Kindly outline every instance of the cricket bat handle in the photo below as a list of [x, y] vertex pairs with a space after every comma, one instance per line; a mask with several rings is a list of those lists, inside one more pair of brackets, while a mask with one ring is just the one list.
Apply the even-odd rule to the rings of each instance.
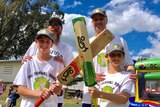
[[35, 107], [39, 107], [41, 104], [41, 102], [42, 104], [45, 99], [43, 98], [39, 98], [34, 105]]
[[[42, 98], [40, 98], [36, 101], [34, 105], [35, 107], [39, 107], [43, 102], [45, 99], [41, 97]], [[53, 95], [53, 92], [50, 91], [50, 94]]]

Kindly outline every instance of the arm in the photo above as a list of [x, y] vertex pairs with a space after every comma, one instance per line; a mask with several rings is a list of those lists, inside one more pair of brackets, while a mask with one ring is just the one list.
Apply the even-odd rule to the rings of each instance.
[[23, 96], [32, 98], [36, 98], [40, 97], [41, 93], [42, 92], [38, 91], [32, 90], [28, 88], [25, 86], [21, 86], [23, 85], [19, 86], [18, 87], [18, 94], [22, 95]]
[[127, 65], [129, 66], [125, 66], [125, 71], [128, 71], [132, 73], [135, 73], [135, 70], [133, 65]]
[[109, 100], [113, 102], [120, 103], [121, 104], [125, 104], [128, 100], [130, 96], [130, 94], [125, 92], [122, 92], [117, 94], [113, 94], [105, 92], [102, 92], [97, 89], [94, 87], [89, 87], [89, 93], [91, 97], [97, 98], [101, 98]]
[[125, 53], [125, 57], [122, 65], [124, 67], [125, 71], [129, 71], [133, 73], [135, 73], [134, 64], [130, 55], [129, 52], [128, 46], [126, 42], [122, 37], [121, 40], [121, 41], [123, 45]]

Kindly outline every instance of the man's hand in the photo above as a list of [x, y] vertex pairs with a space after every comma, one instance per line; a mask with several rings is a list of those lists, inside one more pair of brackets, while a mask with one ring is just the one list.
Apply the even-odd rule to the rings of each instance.
[[27, 62], [27, 60], [31, 60], [32, 58], [32, 56], [28, 56], [30, 55], [26, 56], [22, 59], [21, 63], [24, 64], [24, 62]]
[[138, 77], [137, 78], [137, 74], [130, 74], [130, 80], [131, 78], [133, 82], [134, 81], [135, 82]]
[[58, 56], [55, 56], [54, 59], [59, 62], [63, 64], [65, 67], [65, 63], [62, 57]]
[[97, 82], [101, 82], [101, 81], [105, 80], [105, 74], [103, 73], [96, 73], [96, 80]]

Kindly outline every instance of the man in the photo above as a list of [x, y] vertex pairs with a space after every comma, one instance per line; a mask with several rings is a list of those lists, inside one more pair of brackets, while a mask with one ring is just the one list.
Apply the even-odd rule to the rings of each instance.
[[[97, 80], [100, 81], [104, 80], [103, 75], [104, 77], [103, 72], [105, 72], [107, 70], [108, 66], [107, 59], [105, 57], [105, 53], [108, 48], [108, 46], [114, 44], [118, 44], [123, 47], [124, 47], [125, 54], [123, 62], [121, 65], [121, 68], [127, 71], [130, 71], [134, 73], [135, 70], [134, 69], [133, 62], [130, 55], [129, 54], [128, 47], [126, 41], [122, 38], [118, 36], [114, 36], [116, 37], [104, 48], [106, 49], [103, 49], [96, 57], [95, 56], [93, 60], [94, 64], [94, 67], [97, 74], [96, 77], [97, 75]], [[90, 17], [91, 17], [93, 26], [95, 31], [95, 36], [99, 36], [97, 35], [105, 29], [108, 22], [108, 20], [105, 10], [104, 10], [100, 8], [96, 8], [96, 9], [92, 11], [92, 13]], [[82, 104], [82, 107], [91, 107], [91, 99], [88, 94], [88, 88], [86, 87], [84, 87], [84, 92]], [[94, 36], [92, 39], [91, 37], [91, 41], [95, 38]], [[135, 78], [134, 76], [133, 78]]]
[[[61, 62], [64, 66], [68, 65], [73, 58], [74, 58], [73, 55], [71, 48], [66, 44], [60, 41], [61, 35], [63, 28], [63, 20], [57, 15], [53, 14], [53, 16], [49, 19], [47, 28], [51, 31], [56, 35], [56, 39], [55, 37], [56, 40], [54, 44], [50, 50], [50, 53], [53, 57], [54, 55], [55, 60]], [[31, 46], [29, 48], [25, 54], [23, 59], [22, 62], [26, 60], [32, 58], [30, 57], [38, 53], [37, 47], [34, 41]], [[58, 104], [59, 106], [57, 107], [62, 107], [63, 103], [63, 97], [65, 96], [62, 96], [58, 97], [59, 104]]]

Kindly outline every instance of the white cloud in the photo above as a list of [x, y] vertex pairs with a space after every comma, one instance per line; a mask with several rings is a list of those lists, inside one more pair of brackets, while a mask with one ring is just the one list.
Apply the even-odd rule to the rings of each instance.
[[[83, 15], [77, 14], [65, 14], [65, 23], [63, 27], [63, 33], [62, 34], [63, 38], [62, 36], [61, 40], [71, 46], [73, 51], [76, 52], [77, 51], [75, 39], [73, 28], [72, 21], [72, 19], [79, 17], [82, 17], [82, 16]], [[87, 26], [89, 37], [92, 37], [94, 34], [93, 28], [91, 22], [90, 18], [84, 16], [83, 17], [85, 17], [85, 18], [87, 25]]]
[[156, 4], [160, 3], [160, 0], [153, 0], [153, 3]]
[[160, 29], [160, 17], [159, 17], [155, 15], [153, 15], [148, 11], [143, 10], [138, 3], [133, 3], [129, 5], [128, 8], [127, 8], [121, 12], [114, 10], [108, 10], [107, 13], [109, 21], [109, 25], [108, 26], [109, 29], [116, 34], [125, 34], [133, 30], [135, 30], [139, 32], [154, 32]]
[[65, 7], [63, 8], [74, 8], [79, 5], [82, 5], [82, 3], [78, 1], [74, 1], [73, 4]]
[[160, 44], [160, 31], [155, 33], [156, 35], [156, 37], [155, 38], [151, 36], [148, 36], [147, 40], [152, 44], [151, 48], [143, 49], [140, 53], [139, 51], [138, 56], [148, 56], [152, 58], [156, 58], [160, 57], [160, 46], [159, 48]]
[[62, 6], [64, 5], [65, 0], [58, 0], [59, 5]]

